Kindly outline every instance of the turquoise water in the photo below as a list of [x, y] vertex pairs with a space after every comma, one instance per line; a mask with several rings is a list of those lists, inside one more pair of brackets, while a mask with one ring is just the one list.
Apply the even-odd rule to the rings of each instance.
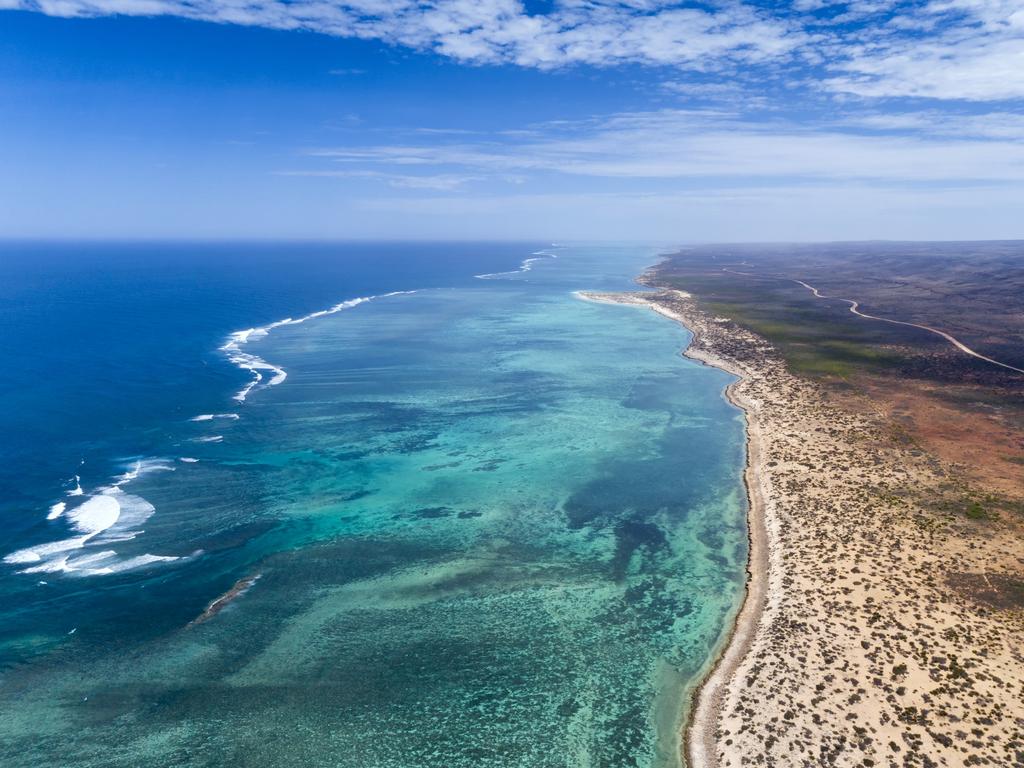
[[[102, 621], [92, 623], [10, 666], [0, 676], [0, 757], [5, 766], [75, 765], [444, 767], [475, 766], [676, 766], [686, 685], [706, 664], [740, 598], [746, 553], [742, 416], [721, 397], [729, 376], [680, 357], [688, 335], [680, 326], [643, 309], [583, 302], [574, 289], [624, 290], [655, 254], [643, 248], [579, 247], [554, 250], [521, 271], [388, 297], [251, 338], [243, 349], [288, 375], [278, 386], [256, 387], [240, 405], [224, 395], [225, 417], [190, 423], [171, 471], [144, 473], [129, 486], [156, 509], [138, 542], [124, 543], [120, 558], [154, 551], [154, 542], [204, 538], [204, 546], [113, 590]], [[204, 607], [241, 580], [245, 589], [197, 622]], [[102, 589], [89, 577], [80, 589]]]

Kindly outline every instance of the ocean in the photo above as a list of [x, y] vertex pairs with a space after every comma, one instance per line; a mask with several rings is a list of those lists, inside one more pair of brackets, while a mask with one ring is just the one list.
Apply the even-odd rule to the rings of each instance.
[[686, 330], [646, 309], [582, 302], [574, 291], [637, 289], [632, 280], [658, 257], [652, 247], [529, 243], [6, 244], [0, 251], [0, 519], [0, 762], [5, 766], [323, 766], [397, 768], [483, 766], [675, 766], [688, 688], [711, 660], [741, 600], [746, 556], [743, 420], [721, 395], [731, 376], [681, 357]]

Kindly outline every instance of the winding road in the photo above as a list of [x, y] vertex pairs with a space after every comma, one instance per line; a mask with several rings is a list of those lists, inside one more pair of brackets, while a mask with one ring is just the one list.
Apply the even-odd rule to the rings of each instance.
[[801, 280], [762, 275], [723, 268], [723, 271], [739, 275], [786, 280], [793, 282], [809, 290], [816, 298], [840, 301], [848, 304], [850, 312], [860, 317], [897, 325], [916, 328], [930, 332], [941, 337], [965, 354], [986, 362], [1015, 372], [1024, 374], [1024, 369], [1010, 365], [978, 353], [947, 332], [926, 325], [876, 316], [860, 311], [858, 301], [844, 298], [824, 295], [815, 287]]

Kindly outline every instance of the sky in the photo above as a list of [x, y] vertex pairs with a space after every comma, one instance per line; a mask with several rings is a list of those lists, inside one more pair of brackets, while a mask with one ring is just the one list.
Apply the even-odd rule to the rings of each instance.
[[681, 3], [656, 0], [431, 0], [0, 0], [0, 238], [502, 239], [695, 241], [1024, 238], [1024, 0], [887, 0]]

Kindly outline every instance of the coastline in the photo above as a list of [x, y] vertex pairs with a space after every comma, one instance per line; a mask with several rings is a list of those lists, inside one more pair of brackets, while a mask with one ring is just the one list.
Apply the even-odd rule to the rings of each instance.
[[719, 645], [704, 674], [694, 685], [689, 694], [690, 708], [682, 728], [680, 750], [687, 768], [716, 768], [718, 764], [715, 734], [724, 703], [726, 688], [752, 645], [767, 597], [769, 540], [765, 517], [768, 508], [761, 454], [761, 428], [755, 403], [743, 394], [742, 385], [750, 375], [738, 365], [698, 347], [699, 332], [693, 319], [645, 297], [643, 293], [603, 293], [579, 291], [575, 293], [581, 300], [645, 307], [678, 323], [691, 332], [691, 339], [681, 354], [704, 365], [720, 369], [737, 377], [723, 392], [724, 397], [744, 414], [746, 445], [743, 479], [747, 495], [747, 524], [748, 552], [743, 599], [723, 640]]
[[817, 382], [792, 374], [780, 354], [764, 339], [725, 317], [712, 316], [684, 291], [657, 289], [643, 292], [578, 294], [582, 299], [647, 307], [686, 326], [694, 335], [684, 355], [738, 376], [725, 393], [747, 416], [748, 530], [751, 542], [747, 592], [732, 629], [702, 680], [695, 682], [680, 752], [690, 768], [735, 768], [753, 764], [919, 768], [960, 765], [1024, 765], [1024, 722], [1019, 691], [1024, 691], [1024, 584], [1017, 575], [1024, 558], [1024, 541], [1014, 514], [975, 516], [957, 465], [944, 463], [903, 436], [899, 423], [878, 410], [868, 394], [849, 389], [837, 393]]
[[[769, 543], [765, 519], [767, 504], [762, 483], [760, 429], [753, 406], [736, 390], [742, 378], [726, 387], [725, 397], [744, 413], [746, 421], [746, 465], [744, 469], [744, 483], [748, 496], [747, 517], [748, 551], [747, 574], [743, 600], [730, 628], [707, 673], [695, 686], [691, 695], [691, 708], [683, 727], [681, 748], [689, 768], [715, 768], [718, 764], [716, 748], [716, 732], [719, 716], [723, 709], [726, 688], [752, 646], [767, 597]], [[698, 356], [684, 353], [709, 365], [721, 367]]]

